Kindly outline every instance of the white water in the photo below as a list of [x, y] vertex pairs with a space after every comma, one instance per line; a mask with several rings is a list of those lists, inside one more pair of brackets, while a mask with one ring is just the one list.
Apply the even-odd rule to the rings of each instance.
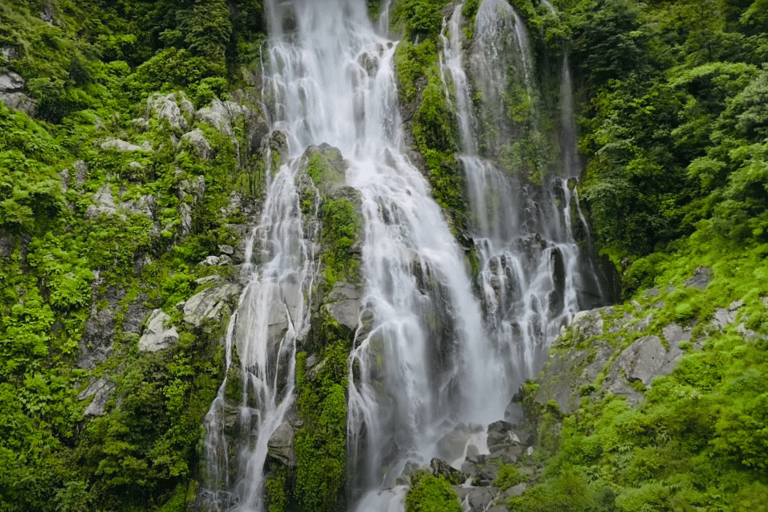
[[[268, 193], [261, 221], [248, 242], [247, 261], [258, 260], [244, 266], [243, 273], [248, 281], [241, 296], [238, 308], [230, 323], [226, 340], [226, 365], [227, 375], [205, 420], [207, 477], [209, 484], [206, 494], [208, 510], [230, 510], [240, 512], [260, 512], [263, 489], [263, 468], [267, 455], [267, 443], [284, 418], [293, 401], [296, 341], [309, 327], [309, 311], [306, 306], [311, 293], [315, 270], [311, 233], [305, 235], [295, 184], [296, 166], [285, 165], [268, 184]], [[231, 369], [241, 376], [243, 383], [239, 401], [230, 404], [225, 397]], [[231, 429], [237, 427], [242, 446], [228, 447], [224, 433], [228, 421]], [[234, 460], [230, 460], [232, 450], [237, 454]], [[240, 362], [235, 369], [235, 353]]]
[[[481, 267], [480, 280], [486, 324], [508, 365], [502, 382], [513, 390], [525, 379], [533, 376], [543, 364], [548, 346], [562, 324], [588, 303], [579, 304], [594, 276], [584, 276], [584, 259], [573, 237], [571, 202], [582, 219], [575, 193], [569, 186], [568, 179], [578, 176], [575, 130], [569, 72], [565, 63], [561, 88], [561, 149], [563, 165], [557, 176], [543, 176], [539, 187], [527, 182], [516, 169], [503, 169], [496, 162], [495, 145], [513, 143], [521, 129], [537, 130], [539, 125], [530, 48], [523, 20], [505, 0], [485, 0], [479, 8], [474, 29], [476, 45], [466, 65], [462, 58], [461, 4], [456, 7], [443, 35], [443, 77], [450, 77], [463, 145], [460, 159], [466, 174], [472, 233]], [[503, 114], [508, 108], [503, 91], [515, 85], [528, 93], [531, 123], [521, 128]], [[479, 116], [484, 123], [463, 122], [478, 117], [464, 98], [471, 98], [470, 82], [483, 93]], [[475, 141], [483, 138], [490, 143], [481, 151]], [[558, 210], [556, 196], [561, 198], [562, 208]]]
[[[404, 490], [395, 482], [409, 463], [424, 464], [440, 453], [438, 440], [457, 430], [476, 432], [469, 424], [480, 424], [479, 445], [486, 425], [501, 418], [517, 386], [541, 366], [547, 345], [561, 323], [578, 309], [578, 254], [563, 212], [569, 212], [571, 195], [560, 211], [550, 193], [532, 190], [479, 155], [480, 124], [473, 114], [461, 52], [460, 5], [449, 21], [445, 41], [444, 76], [451, 74], [465, 154], [461, 158], [467, 173], [474, 236], [481, 265], [479, 300], [474, 294], [466, 262], [422, 174], [406, 158], [392, 61], [395, 45], [369, 22], [365, 0], [269, 0], [270, 44], [265, 81], [274, 127], [287, 135], [290, 159], [270, 184], [264, 216], [252, 242], [258, 259], [227, 338], [227, 369], [233, 364], [235, 350], [248, 383], [236, 412], [245, 443], [230, 462], [223, 432], [232, 421], [233, 406], [225, 401], [226, 379], [206, 420], [211, 510], [263, 512], [263, 485], [267, 443], [293, 402], [296, 341], [308, 328], [308, 304], [314, 273], [311, 234], [302, 226], [295, 186], [299, 158], [309, 146], [327, 143], [338, 148], [348, 163], [347, 182], [361, 193], [364, 223], [363, 270], [365, 281], [364, 310], [349, 363], [348, 434], [350, 500], [357, 511], [402, 511]], [[485, 0], [478, 14], [476, 30], [480, 50], [471, 66], [489, 108], [503, 108], [507, 76], [497, 64], [507, 50], [515, 50], [521, 86], [531, 94], [534, 84], [525, 26], [504, 0]], [[498, 132], [486, 141], [512, 137], [515, 128], [500, 122]], [[493, 43], [509, 28], [516, 34], [506, 46]], [[276, 318], [284, 320], [285, 332], [270, 330]]]

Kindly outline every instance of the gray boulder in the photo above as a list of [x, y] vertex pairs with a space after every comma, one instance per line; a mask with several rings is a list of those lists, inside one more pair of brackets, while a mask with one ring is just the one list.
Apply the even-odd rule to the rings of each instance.
[[240, 293], [240, 287], [238, 284], [223, 281], [194, 295], [184, 304], [183, 309], [184, 321], [198, 328], [207, 319], [219, 320], [224, 313], [229, 311], [228, 303]]
[[36, 102], [30, 98], [23, 92], [25, 85], [23, 78], [15, 72], [9, 71], [4, 73], [0, 73], [0, 99], [8, 108], [21, 111], [25, 113], [29, 116], [34, 116], [36, 109]]
[[166, 95], [155, 94], [150, 96], [147, 100], [147, 105], [146, 109], [147, 115], [154, 114], [158, 119], [167, 121], [169, 125], [177, 129], [186, 131], [188, 128], [188, 121], [182, 113], [182, 108], [180, 108], [180, 103], [189, 102], [183, 92], [177, 92]]
[[181, 139], [184, 142], [188, 143], [195, 151], [195, 152], [201, 159], [206, 160], [210, 159], [212, 155], [212, 147], [200, 129], [196, 129], [184, 134]]
[[169, 348], [176, 344], [179, 338], [179, 335], [175, 327], [171, 325], [171, 318], [160, 309], [154, 309], [147, 321], [147, 325], [142, 336], [139, 341], [137, 349], [141, 352], [153, 352]]
[[294, 431], [292, 426], [287, 422], [283, 422], [275, 431], [270, 438], [268, 442], [268, 456], [273, 459], [290, 468], [296, 467], [296, 456], [294, 450]]
[[123, 152], [148, 151], [152, 149], [146, 143], [141, 146], [135, 145], [123, 140], [115, 138], [111, 138], [101, 143], [100, 148], [103, 150], [111, 150]]
[[117, 210], [110, 185], [108, 183], [101, 186], [93, 197], [93, 204], [89, 206], [85, 214], [86, 218], [94, 218], [103, 214], [108, 215], [112, 215], [116, 214]]
[[327, 298], [328, 302], [327, 306], [330, 313], [338, 323], [345, 326], [351, 330], [356, 329], [359, 323], [359, 317], [361, 305], [361, 292], [358, 286], [349, 283], [338, 281], [334, 286]]
[[113, 393], [115, 388], [115, 384], [103, 378], [99, 378], [91, 383], [85, 390], [78, 394], [78, 399], [82, 401], [94, 397], [83, 413], [85, 417], [93, 417], [102, 416], [106, 410], [106, 406]]

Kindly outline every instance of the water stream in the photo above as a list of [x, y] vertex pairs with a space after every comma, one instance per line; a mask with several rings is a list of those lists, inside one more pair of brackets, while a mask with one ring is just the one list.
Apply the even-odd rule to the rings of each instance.
[[[402, 511], [404, 490], [396, 485], [402, 472], [412, 465], [425, 465], [436, 455], [460, 465], [463, 453], [447, 454], [441, 444], [446, 435], [460, 431], [483, 452], [485, 426], [501, 418], [519, 384], [542, 366], [547, 346], [561, 325], [586, 303], [588, 282], [571, 229], [571, 204], [577, 204], [567, 180], [577, 173], [575, 166], [556, 175], [544, 175], [539, 186], [500, 166], [492, 148], [516, 140], [521, 129], [503, 117], [508, 108], [506, 89], [513, 82], [522, 94], [535, 98], [535, 74], [524, 22], [504, 0], [485, 0], [480, 7], [475, 28], [476, 49], [466, 64], [463, 58], [460, 4], [445, 23], [441, 61], [448, 96], [454, 101], [460, 130], [473, 237], [482, 268], [474, 283], [467, 262], [423, 176], [406, 157], [393, 62], [396, 44], [369, 20], [365, 0], [267, 0], [271, 33], [264, 80], [275, 130], [286, 133], [290, 157], [269, 184], [263, 219], [253, 236], [254, 264], [227, 338], [227, 368], [237, 364], [245, 377], [239, 408], [226, 406], [230, 383], [225, 380], [206, 420], [210, 511], [263, 512], [263, 477], [268, 441], [293, 403], [296, 339], [309, 328], [308, 304], [314, 277], [312, 226], [303, 226], [295, 186], [299, 158], [309, 146], [327, 143], [339, 149], [348, 164], [346, 182], [361, 193], [364, 228], [362, 259], [364, 286], [362, 321], [349, 361], [348, 434], [350, 504], [357, 511]], [[227, 447], [222, 431], [236, 424], [247, 441], [240, 447]], [[484, 96], [479, 116], [473, 109], [468, 74]], [[536, 126], [535, 100], [528, 116]]]

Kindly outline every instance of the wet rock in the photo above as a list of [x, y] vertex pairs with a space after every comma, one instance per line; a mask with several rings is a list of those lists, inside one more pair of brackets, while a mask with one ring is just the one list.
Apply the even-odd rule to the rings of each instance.
[[160, 309], [155, 309], [151, 314], [143, 334], [138, 343], [138, 350], [141, 352], [153, 352], [169, 348], [176, 344], [179, 338], [179, 335], [175, 327], [171, 325], [171, 318]]
[[685, 281], [685, 286], [690, 287], [697, 288], [702, 290], [706, 289], [709, 283], [713, 280], [712, 273], [712, 269], [708, 267], [698, 267], [694, 272], [692, 277]]
[[357, 328], [359, 321], [359, 313], [361, 306], [360, 300], [361, 294], [359, 287], [350, 283], [342, 282], [337, 282], [327, 297], [328, 301], [327, 306], [331, 315], [339, 324], [343, 325], [352, 330]]
[[454, 461], [463, 456], [468, 441], [473, 433], [466, 425], [460, 425], [444, 436], [437, 442], [437, 452], [440, 457], [450, 461]]
[[240, 293], [240, 286], [234, 283], [223, 281], [192, 296], [185, 304], [183, 308], [184, 321], [198, 328], [206, 319], [219, 320], [223, 314], [229, 310], [228, 302], [229, 302]]
[[433, 476], [437, 477], [441, 477], [445, 479], [449, 482], [456, 485], [463, 483], [469, 478], [469, 476], [452, 467], [445, 461], [434, 457], [430, 462], [430, 471]]
[[99, 378], [93, 382], [77, 396], [79, 400], [84, 400], [94, 397], [83, 413], [85, 417], [93, 417], [102, 416], [105, 412], [107, 404], [113, 393], [115, 388], [115, 384], [103, 378]]
[[454, 488], [465, 511], [472, 512], [486, 512], [498, 495], [498, 491], [490, 487], [457, 487]]
[[234, 253], [234, 248], [230, 245], [219, 245], [218, 248], [220, 253], [224, 254], [225, 255], [232, 256]]
[[232, 264], [233, 263], [232, 259], [229, 256], [225, 255], [221, 255], [219, 261], [218, 266], [227, 266]]
[[209, 160], [212, 155], [212, 147], [200, 129], [196, 129], [185, 134], [181, 137], [182, 142], [187, 142], [192, 146], [199, 157], [204, 160]]
[[521, 457], [524, 452], [525, 448], [518, 435], [515, 430], [513, 425], [504, 421], [498, 421], [488, 426], [487, 437], [487, 443], [490, 453], [489, 458], [499, 458], [506, 463], [514, 463]]
[[268, 442], [268, 456], [273, 459], [278, 461], [287, 467], [292, 468], [296, 467], [296, 456], [294, 450], [294, 431], [292, 426], [287, 422], [283, 422], [275, 431], [270, 438]]

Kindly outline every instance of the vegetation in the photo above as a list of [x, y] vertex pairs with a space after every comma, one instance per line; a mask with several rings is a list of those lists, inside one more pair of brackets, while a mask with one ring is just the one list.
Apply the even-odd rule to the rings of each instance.
[[406, 512], [462, 512], [462, 507], [458, 500], [458, 496], [447, 480], [422, 472], [412, 477], [411, 485], [405, 500], [405, 506]]
[[[201, 421], [222, 379], [221, 325], [184, 326], [178, 306], [206, 285], [203, 277], [232, 274], [232, 268], [199, 265], [222, 245], [235, 245], [246, 216], [231, 197], [260, 198], [268, 162], [250, 144], [246, 119], [233, 119], [231, 137], [183, 112], [187, 101], [196, 109], [232, 97], [253, 105], [264, 27], [262, 2], [251, 0], [4, 1], [0, 7], [0, 72], [19, 72], [35, 107], [32, 115], [0, 106], [0, 511], [184, 510], [195, 498], [200, 472]], [[625, 297], [646, 306], [663, 301], [653, 323], [639, 335], [657, 333], [671, 321], [697, 326], [674, 373], [655, 380], [638, 407], [599, 392], [602, 377], [584, 388], [582, 406], [568, 417], [552, 406], [539, 410], [537, 456], [545, 468], [535, 487], [508, 503], [513, 510], [763, 510], [768, 489], [768, 389], [767, 385], [768, 275], [768, 21], [764, 0], [737, 0], [553, 0], [557, 15], [538, 1], [514, 0], [532, 35], [539, 84], [546, 84], [539, 99], [507, 83], [508, 117], [527, 130], [514, 146], [488, 149], [534, 182], [542, 179], [540, 148], [555, 124], [557, 90], [551, 81], [566, 53], [573, 67], [579, 118], [580, 150], [588, 161], [580, 191], [594, 227], [597, 245], [620, 269]], [[314, 317], [309, 349], [318, 362], [308, 366], [309, 353], [298, 355], [297, 404], [303, 425], [296, 433], [297, 471], [274, 470], [267, 485], [270, 510], [332, 511], [344, 506], [347, 362], [351, 334], [322, 311]], [[435, 195], [458, 231], [466, 230], [463, 174], [456, 161], [458, 130], [438, 69], [439, 35], [448, 0], [400, 0], [393, 3], [392, 28], [403, 35], [394, 59], [405, 120]], [[320, 191], [320, 202], [301, 205], [319, 213], [323, 286], [361, 279], [355, 244], [361, 233], [357, 199], [345, 191], [336, 166], [320, 153], [309, 158], [307, 172]], [[162, 308], [180, 328], [176, 346], [154, 353], [139, 352], [135, 317]], [[424, 474], [415, 478], [406, 500], [408, 511], [461, 510], [447, 481]], [[177, 125], [153, 112], [152, 102], [169, 94], [184, 123], [199, 130], [211, 150], [204, 155]], [[743, 299], [740, 320], [722, 330], [707, 327], [714, 310]], [[85, 414], [94, 398], [83, 395], [95, 381], [114, 389], [101, 415]], [[699, 267], [712, 267], [714, 281], [703, 291], [682, 284]], [[504, 490], [523, 481], [515, 466], [503, 466], [494, 485]], [[111, 353], [100, 357], [91, 332], [95, 329], [110, 338]], [[468, 0], [463, 9], [469, 38], [480, 1]], [[116, 137], [133, 145], [129, 152], [101, 145]], [[530, 118], [534, 100], [544, 110], [543, 121]], [[617, 334], [607, 340], [618, 345], [632, 341]], [[378, 12], [381, 2], [368, 1], [370, 11]], [[654, 286], [660, 291], [652, 298], [643, 292]]]

